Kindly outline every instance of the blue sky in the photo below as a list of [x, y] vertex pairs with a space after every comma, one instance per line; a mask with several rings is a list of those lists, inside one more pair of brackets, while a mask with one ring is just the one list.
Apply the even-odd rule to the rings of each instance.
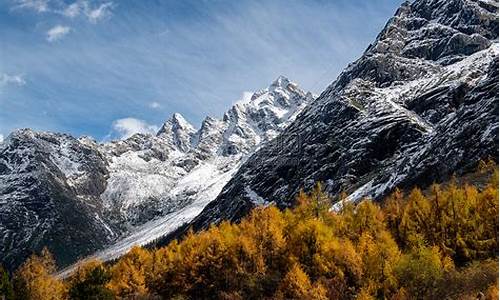
[[265, 1], [182, 0], [174, 1], [146, 0], [123, 1], [115, 0], [0, 0], [0, 131], [0, 135], [6, 135], [14, 129], [28, 127], [40, 130], [60, 131], [79, 136], [84, 134], [93, 136], [98, 140], [113, 138], [136, 131], [153, 131], [174, 112], [179, 112], [197, 127], [206, 115], [218, 117], [245, 92], [266, 88], [280, 73], [298, 83], [302, 88], [319, 94], [340, 72], [350, 62], [359, 57], [393, 14], [402, 1], [391, 0], [346, 0], [312, 1], [287, 0]]

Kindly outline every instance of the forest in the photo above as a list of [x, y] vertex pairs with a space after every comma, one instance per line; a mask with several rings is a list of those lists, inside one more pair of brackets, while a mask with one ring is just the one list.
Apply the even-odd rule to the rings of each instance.
[[114, 262], [82, 261], [74, 273], [65, 279], [56, 276], [56, 265], [48, 249], [33, 255], [17, 270], [11, 274], [2, 269], [0, 275], [0, 294], [6, 299], [279, 299], [471, 299], [498, 299], [498, 167], [482, 167], [477, 173], [486, 178], [481, 182], [468, 182], [454, 178], [443, 184], [435, 184], [423, 190], [416, 188], [406, 191], [396, 190], [379, 204], [367, 199], [353, 205], [341, 196], [342, 205], [340, 211], [331, 211], [333, 199], [325, 193], [319, 183], [312, 191], [298, 193], [295, 208], [281, 211], [272, 205], [256, 208], [239, 223], [223, 222], [199, 233], [191, 232], [180, 241], [174, 241], [162, 248], [150, 249], [136, 247]]

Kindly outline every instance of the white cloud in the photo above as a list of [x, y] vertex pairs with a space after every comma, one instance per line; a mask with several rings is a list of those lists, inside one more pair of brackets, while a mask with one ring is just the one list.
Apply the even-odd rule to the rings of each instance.
[[71, 30], [71, 28], [67, 26], [57, 25], [47, 31], [47, 41], [51, 42], [59, 40], [69, 33]]
[[14, 75], [4, 74], [0, 74], [0, 85], [15, 84], [19, 86], [22, 86], [26, 84], [26, 82], [22, 75]]
[[62, 14], [68, 17], [73, 18], [79, 15], [82, 8], [80, 2], [74, 2], [66, 7], [62, 12]]
[[242, 104], [249, 103], [251, 101], [251, 97], [252, 97], [254, 93], [249, 91], [244, 91], [242, 94], [241, 98], [234, 103], [235, 104]]
[[161, 106], [159, 102], [154, 101], [150, 103], [149, 102], [148, 106], [153, 109], [159, 109]]
[[89, 0], [77, 0], [72, 3], [68, 4], [62, 1], [38, 0], [14, 0], [15, 5], [12, 7], [15, 9], [30, 9], [35, 11], [38, 13], [51, 13], [65, 16], [70, 18], [74, 18], [81, 15], [87, 18], [88, 22], [95, 23], [111, 15], [111, 11], [116, 5], [111, 1], [106, 2]]
[[89, 21], [93, 23], [97, 23], [100, 20], [112, 14], [110, 10], [114, 7], [112, 2], [108, 2], [102, 4], [98, 7], [94, 9], [86, 9], [86, 14]]
[[4, 137], [4, 135], [2, 134], [0, 134], [0, 143], [3, 143]]
[[148, 133], [153, 134], [158, 131], [158, 126], [149, 124], [142, 120], [130, 117], [128, 118], [119, 119], [113, 122], [112, 127], [114, 131], [118, 134], [120, 139], [125, 139], [131, 136], [136, 133]]
[[19, 8], [32, 9], [39, 13], [46, 12], [49, 10], [49, 0], [17, 0], [15, 5], [14, 8]]

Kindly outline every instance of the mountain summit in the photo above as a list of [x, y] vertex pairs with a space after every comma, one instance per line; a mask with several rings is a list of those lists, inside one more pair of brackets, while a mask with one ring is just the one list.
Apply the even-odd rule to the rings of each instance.
[[174, 113], [168, 121], [164, 123], [158, 132], [156, 136], [166, 139], [181, 151], [184, 152], [188, 151], [191, 148], [192, 140], [196, 132], [195, 128], [187, 121], [186, 121], [182, 115], [178, 113]]
[[282, 131], [305, 106], [313, 100], [312, 96], [284, 77], [275, 80], [280, 85], [255, 92], [249, 102], [236, 104], [225, 113], [222, 119], [206, 117], [199, 129], [195, 129], [181, 114], [175, 113], [163, 125], [156, 135], [136, 134], [127, 139], [103, 144], [99, 144], [87, 136], [77, 139], [65, 134], [38, 132], [28, 129], [12, 132], [0, 146], [0, 237], [3, 242], [0, 246], [1, 263], [11, 268], [15, 267], [34, 251], [38, 251], [47, 245], [61, 266], [71, 263], [77, 259], [114, 244], [107, 252], [102, 253], [103, 257], [113, 257], [125, 251], [133, 244], [144, 244], [167, 233], [195, 217], [209, 202], [213, 200], [238, 168], [259, 146], [269, 141]]

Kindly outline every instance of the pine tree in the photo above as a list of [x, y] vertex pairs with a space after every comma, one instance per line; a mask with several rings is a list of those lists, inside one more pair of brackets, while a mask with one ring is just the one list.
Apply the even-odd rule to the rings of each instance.
[[313, 211], [313, 216], [317, 218], [323, 218], [328, 212], [332, 204], [332, 202], [330, 198], [325, 192], [323, 186], [321, 182], [317, 182], [310, 195], [311, 200], [311, 204]]
[[14, 299], [14, 293], [13, 286], [8, 273], [0, 264], [0, 299], [1, 299], [10, 300]]
[[69, 281], [69, 295], [71, 300], [98, 299], [102, 300], [115, 299], [112, 291], [106, 287], [111, 278], [111, 274], [106, 269], [100, 261], [89, 261], [80, 265], [71, 277]]
[[396, 188], [394, 192], [384, 201], [384, 205], [383, 210], [385, 217], [387, 226], [390, 231], [395, 239], [401, 245], [405, 237], [400, 236], [399, 225], [401, 222], [403, 214], [403, 210], [405, 205], [404, 200], [404, 195], [400, 189]]

